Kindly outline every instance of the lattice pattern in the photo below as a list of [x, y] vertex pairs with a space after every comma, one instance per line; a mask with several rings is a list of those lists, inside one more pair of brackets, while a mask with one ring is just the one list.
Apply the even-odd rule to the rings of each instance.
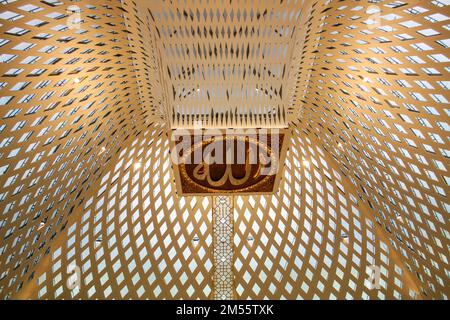
[[[111, 164], [97, 187], [97, 193], [92, 195], [83, 206], [83, 213], [69, 221], [66, 234], [54, 246], [53, 255], [44, 262], [38, 272], [38, 285], [25, 290], [24, 295], [45, 298], [207, 298], [213, 295], [213, 270], [211, 198], [177, 198], [173, 193], [174, 183], [169, 159], [167, 138], [157, 131], [144, 133], [147, 138], [137, 139], [129, 148], [122, 150], [116, 165]], [[293, 145], [286, 164], [288, 168], [281, 191], [275, 196], [235, 197], [235, 260], [234, 267], [237, 298], [403, 298], [414, 297], [415, 289], [384, 239], [379, 236], [377, 226], [353, 194], [347, 192], [347, 186], [338, 172], [325, 161], [323, 152], [308, 139], [293, 138]], [[379, 266], [381, 274], [380, 290], [371, 290], [371, 266]], [[66, 286], [75, 267], [80, 267], [80, 286]], [[296, 129], [293, 136], [305, 135]]]
[[135, 124], [142, 122], [136, 102], [138, 98], [126, 37], [118, 1], [85, 1], [70, 8], [71, 3], [32, 0], [28, 1], [2, 1], [0, 8], [0, 59], [1, 63], [0, 82], [0, 134], [0, 297], [10, 297], [29, 280], [33, 279], [34, 269], [43, 255], [50, 253], [50, 243], [64, 227], [76, 204], [84, 199], [84, 192], [102, 172], [102, 167], [137, 130]]
[[234, 257], [233, 250], [234, 252], [233, 238], [234, 232], [233, 228], [234, 224], [233, 215], [233, 197], [224, 196], [213, 197], [213, 225], [214, 257], [214, 299], [229, 300], [234, 298], [234, 280], [233, 267]]
[[[257, 126], [284, 127], [286, 123], [286, 105], [292, 100], [290, 92], [294, 90], [288, 80], [293, 78], [290, 63], [294, 52], [302, 43], [301, 39], [302, 31], [297, 27], [302, 18], [304, 1], [236, 1], [225, 5], [221, 2], [189, 1], [178, 1], [169, 2], [157, 1], [124, 2], [128, 12], [127, 20], [139, 61], [140, 75], [142, 81], [151, 96], [147, 101], [153, 101], [157, 97], [158, 112], [167, 115], [172, 127], [192, 127], [201, 123], [203, 127], [253, 127]], [[142, 45], [144, 41], [146, 45], [144, 54]]]
[[303, 125], [316, 135], [320, 143], [338, 163], [343, 173], [350, 178], [357, 188], [359, 197], [367, 199], [376, 217], [396, 249], [400, 252], [415, 280], [420, 286], [424, 298], [449, 298], [449, 272], [448, 259], [449, 249], [448, 216], [450, 209], [448, 200], [450, 176], [448, 175], [449, 139], [449, 87], [448, 26], [449, 18], [448, 1], [375, 1], [369, 5], [351, 1], [332, 1], [325, 7], [327, 16], [321, 29], [312, 38], [319, 37], [317, 51], [309, 53], [315, 57], [308, 93], [301, 110]]
[[[416, 290], [386, 241], [380, 233], [369, 212], [354, 194], [349, 191], [349, 186], [336, 168], [325, 159], [325, 153], [315, 143], [307, 133], [294, 129], [291, 147], [287, 156], [285, 173], [279, 192], [272, 196], [235, 197], [235, 269], [236, 293], [238, 298], [267, 299], [363, 299], [374, 298], [385, 299], [417, 297]], [[378, 267], [381, 273], [380, 290], [372, 289], [371, 277], [373, 267]]]
[[[214, 267], [212, 201], [209, 197], [180, 197], [176, 196], [166, 131], [175, 114], [170, 107], [175, 102], [186, 107], [180, 113], [195, 114], [193, 125], [210, 113], [191, 106], [205, 100], [205, 110], [216, 104], [230, 108], [232, 99], [206, 99], [203, 95], [219, 83], [226, 89], [234, 83], [250, 87], [258, 84], [258, 96], [267, 93], [272, 104], [283, 107], [293, 133], [279, 192], [272, 196], [242, 196], [234, 198], [234, 294], [236, 298], [326, 299], [449, 298], [448, 168], [448, 70], [448, 0], [360, 1], [272, 1], [267, 6], [299, 14], [289, 24], [271, 24], [268, 30], [282, 32], [279, 46], [287, 46], [291, 60], [280, 63], [290, 72], [279, 77], [280, 61], [245, 60], [245, 67], [266, 67], [264, 72], [246, 79], [215, 76], [199, 79], [194, 76], [197, 70], [218, 70], [221, 65], [214, 50], [204, 49], [211, 66], [190, 63], [176, 47], [200, 43], [206, 46], [227, 42], [270, 45], [249, 32], [226, 41], [221, 31], [241, 24], [230, 22], [231, 11], [221, 9], [221, 2], [189, 1], [153, 2], [142, 7], [143, 1], [1, 1], [0, 163], [0, 298], [146, 298], [205, 299], [214, 297]], [[175, 17], [151, 17], [148, 7], [160, 12], [163, 7], [173, 11]], [[269, 17], [245, 22], [262, 31]], [[213, 18], [207, 23], [196, 16], [211, 7]], [[254, 1], [234, 2], [230, 7], [252, 8]], [[373, 289], [373, 270], [380, 270], [380, 280]], [[195, 25], [215, 28], [197, 31], [183, 28]], [[182, 89], [183, 95], [172, 95], [171, 86]], [[164, 57], [162, 41], [172, 54]], [[189, 81], [199, 86], [191, 88], [192, 94], [187, 95]], [[264, 17], [263, 5], [253, 10]], [[244, 100], [251, 110], [256, 100]], [[225, 120], [208, 125], [230, 124]], [[295, 23], [297, 31], [286, 30]]]
[[[142, 298], [163, 299], [207, 299], [212, 293], [212, 269], [213, 263], [211, 230], [212, 226], [211, 203], [209, 198], [178, 198], [174, 192], [173, 174], [170, 165], [168, 138], [159, 130], [143, 133], [144, 138], [136, 139], [128, 148], [124, 148], [115, 162], [106, 172], [97, 186], [97, 192], [91, 195], [82, 208], [82, 212], [68, 223], [67, 232], [64, 237], [60, 238], [38, 279], [38, 285], [31, 288], [24, 294], [46, 298], [85, 299], [89, 298], [108, 299]], [[80, 268], [80, 286], [68, 287], [66, 281], [72, 273], [73, 266]]]

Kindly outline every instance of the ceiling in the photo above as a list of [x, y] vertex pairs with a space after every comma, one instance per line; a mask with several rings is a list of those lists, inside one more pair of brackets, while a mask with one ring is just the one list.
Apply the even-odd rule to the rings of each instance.
[[[2, 1], [0, 8], [0, 89], [0, 298], [208, 299], [217, 297], [217, 215], [225, 214], [223, 234], [228, 238], [225, 292], [238, 299], [447, 299], [449, 294], [449, 181], [449, 115], [448, 0], [416, 1], [267, 1], [83, 1]], [[289, 127], [291, 136], [279, 189], [272, 195], [237, 195], [233, 197], [181, 197], [177, 193], [170, 159], [168, 129], [198, 125], [205, 127]], [[369, 278], [374, 267], [380, 271], [379, 288], [373, 290]], [[78, 272], [83, 284], [74, 288], [66, 280]]]

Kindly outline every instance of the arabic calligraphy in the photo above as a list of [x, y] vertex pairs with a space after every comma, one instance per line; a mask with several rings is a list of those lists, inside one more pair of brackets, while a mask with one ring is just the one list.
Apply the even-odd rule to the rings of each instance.
[[[210, 167], [207, 163], [211, 163], [210, 160], [210, 155], [206, 156], [208, 157], [205, 161], [206, 163], [202, 163], [197, 165], [194, 170], [193, 173], [194, 178], [201, 180], [206, 180], [211, 186], [215, 187], [219, 187], [224, 185], [228, 180], [232, 185], [237, 186], [241, 185], [248, 181], [251, 175], [251, 168], [250, 159], [253, 152], [253, 148], [248, 148], [245, 163], [245, 173], [244, 177], [240, 178], [234, 177], [231, 164], [226, 164], [226, 168], [224, 173], [220, 179], [214, 180], [211, 176], [210, 171]], [[254, 179], [259, 174], [260, 170], [260, 166], [258, 165], [257, 173], [254, 175]]]
[[[278, 154], [271, 149], [274, 144], [271, 136], [263, 140], [256, 137], [251, 137], [243, 135], [225, 136], [218, 135], [200, 141], [192, 143], [180, 159], [178, 167], [183, 193], [188, 194], [195, 194], [222, 193], [271, 192], [276, 181], [279, 164]], [[281, 146], [284, 136], [275, 136]], [[201, 162], [195, 161], [195, 155], [201, 155]]]

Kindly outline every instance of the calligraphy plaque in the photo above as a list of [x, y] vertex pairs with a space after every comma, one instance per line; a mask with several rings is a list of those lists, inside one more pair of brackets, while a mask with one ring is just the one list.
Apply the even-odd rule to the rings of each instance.
[[183, 130], [177, 129], [172, 131], [171, 138], [171, 153], [178, 191], [181, 195], [236, 194], [268, 194], [273, 192], [278, 184], [283, 167], [286, 150], [286, 142], [288, 133], [287, 129], [245, 129]]

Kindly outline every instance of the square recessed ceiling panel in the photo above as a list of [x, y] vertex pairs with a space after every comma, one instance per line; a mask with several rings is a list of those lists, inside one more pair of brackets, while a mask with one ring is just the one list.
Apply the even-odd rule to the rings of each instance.
[[141, 1], [140, 6], [140, 15], [147, 23], [151, 35], [148, 45], [157, 64], [163, 111], [172, 127], [192, 128], [200, 122], [203, 127], [286, 127], [286, 108], [292, 98], [295, 88], [295, 71], [292, 64], [301, 34], [299, 26], [303, 11], [303, 1], [279, 2], [261, 1], [232, 2], [225, 5], [209, 1], [190, 3], [192, 2]]

